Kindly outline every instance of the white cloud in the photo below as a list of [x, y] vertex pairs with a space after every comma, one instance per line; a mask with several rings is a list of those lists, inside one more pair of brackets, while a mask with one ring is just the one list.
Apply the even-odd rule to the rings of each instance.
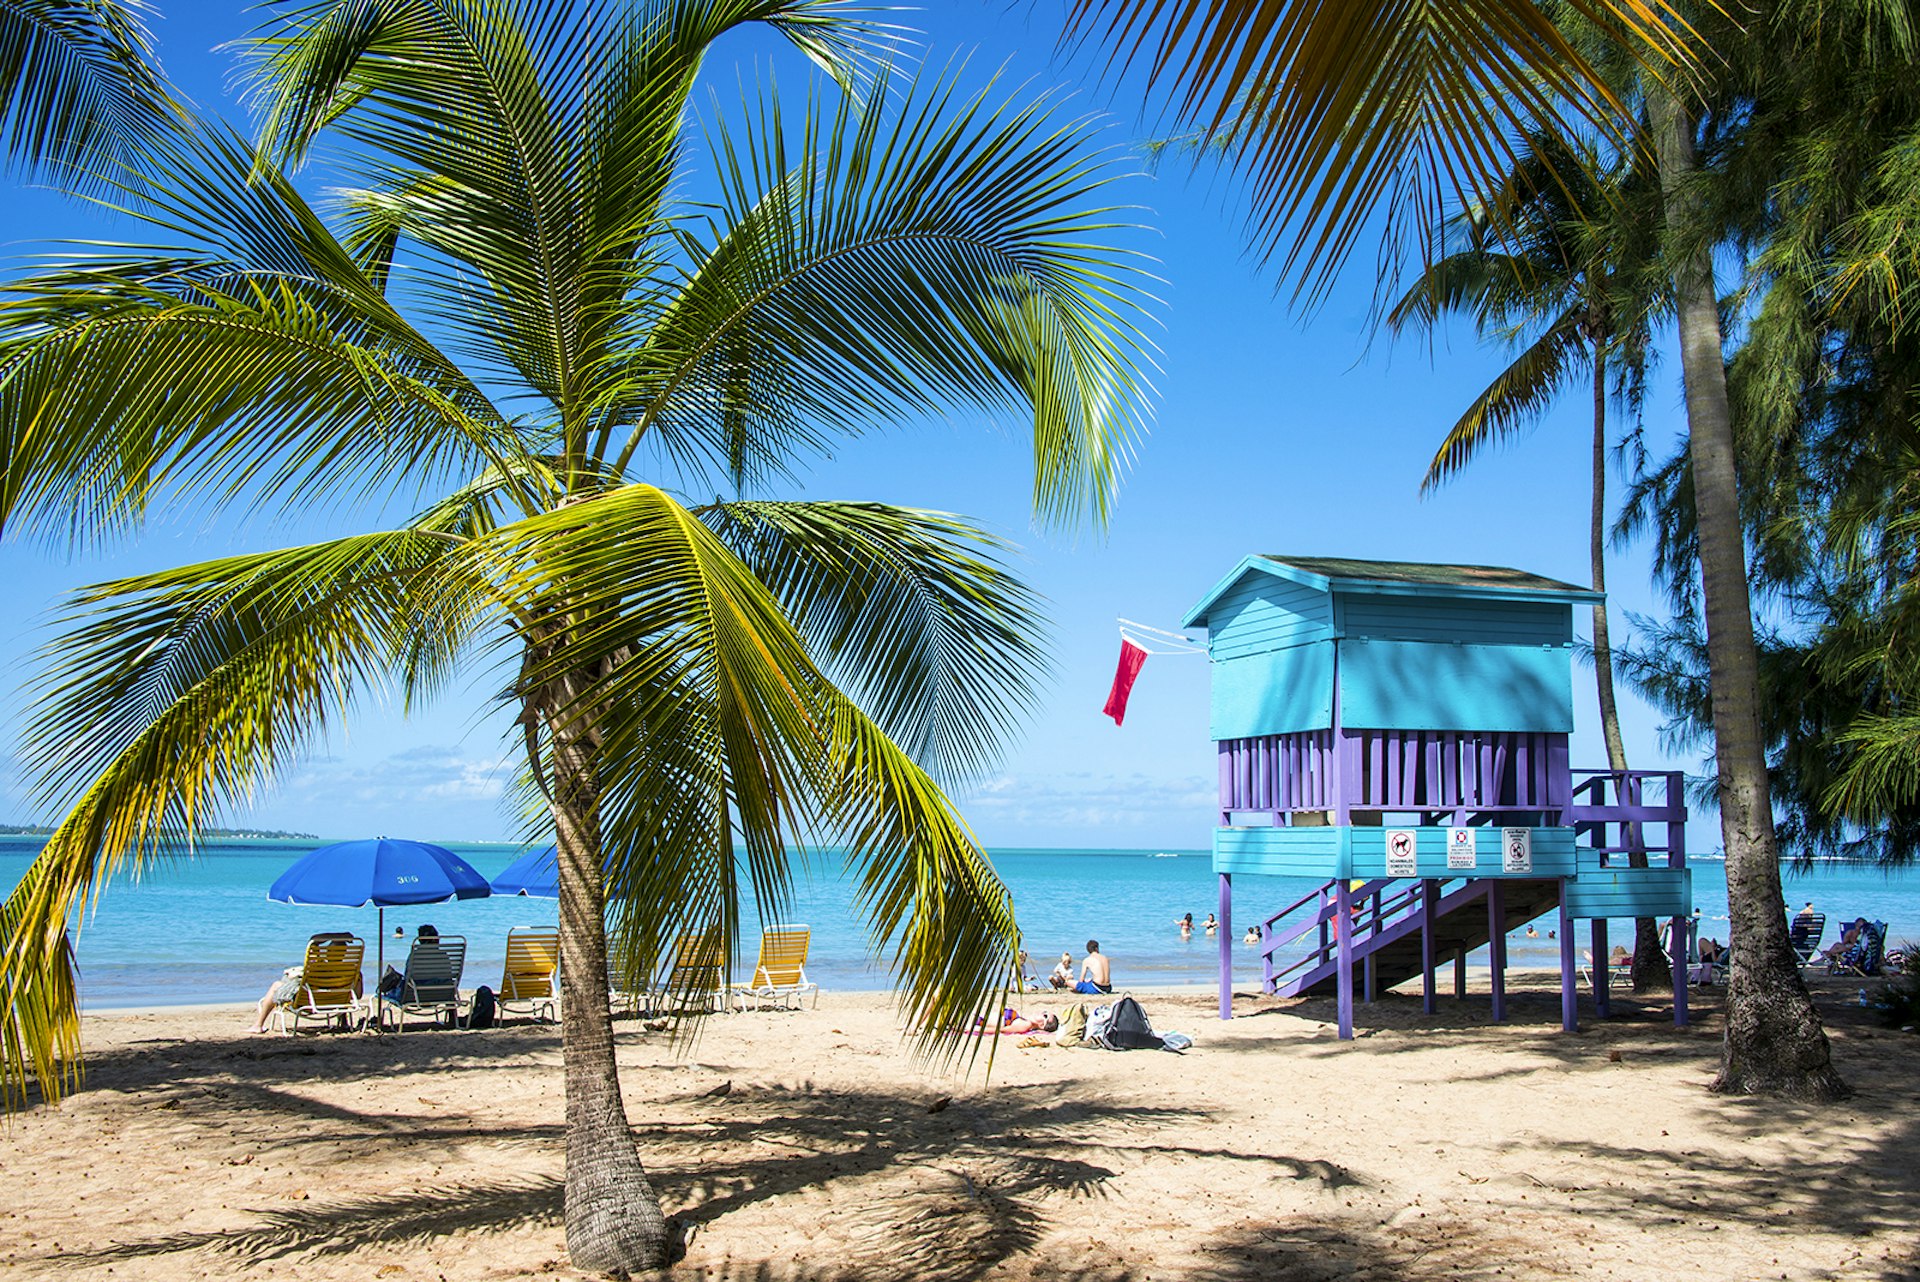
[[344, 803], [389, 803], [408, 799], [443, 801], [493, 801], [502, 796], [512, 776], [513, 762], [503, 755], [474, 757], [452, 747], [422, 744], [373, 762], [348, 762], [336, 757], [314, 759], [288, 775], [278, 793], [289, 801], [329, 800]]
[[1217, 784], [1199, 775], [1158, 777], [1142, 773], [1120, 774], [1070, 773], [1023, 776], [1002, 775], [982, 781], [958, 794], [962, 812], [999, 826], [1028, 825], [1040, 828], [1136, 828], [1197, 820], [1204, 831], [1217, 805]]

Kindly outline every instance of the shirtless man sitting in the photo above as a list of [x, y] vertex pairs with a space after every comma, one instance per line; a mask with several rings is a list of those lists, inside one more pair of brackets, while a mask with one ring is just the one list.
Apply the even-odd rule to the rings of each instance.
[[1099, 951], [1099, 943], [1090, 939], [1087, 943], [1087, 955], [1082, 966], [1081, 979], [1073, 991], [1086, 994], [1106, 994], [1112, 991], [1109, 959]]

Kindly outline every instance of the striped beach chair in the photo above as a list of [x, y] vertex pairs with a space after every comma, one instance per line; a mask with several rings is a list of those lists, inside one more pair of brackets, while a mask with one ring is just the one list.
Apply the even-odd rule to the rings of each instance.
[[817, 1008], [819, 986], [807, 979], [804, 966], [810, 947], [810, 927], [803, 925], [775, 925], [763, 930], [758, 961], [750, 983], [734, 985], [733, 994], [745, 1006], [759, 1007], [776, 1004], [784, 1008], [797, 1008], [801, 998], [810, 992]]
[[304, 1020], [328, 1026], [357, 1028], [365, 1024], [373, 1014], [363, 995], [362, 976], [364, 941], [347, 933], [318, 934], [310, 938], [301, 968], [300, 985], [290, 1000], [276, 1005], [270, 1016], [275, 1028], [282, 1033], [296, 1032]]
[[544, 1016], [550, 1021], [557, 1018], [559, 951], [559, 933], [557, 929], [513, 928], [508, 934], [506, 956], [498, 1003], [502, 1011], [523, 1012], [532, 1017]]

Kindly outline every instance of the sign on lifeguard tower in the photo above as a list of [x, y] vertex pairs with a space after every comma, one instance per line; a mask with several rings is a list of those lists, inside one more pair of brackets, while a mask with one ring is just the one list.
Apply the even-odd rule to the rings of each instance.
[[1417, 833], [1412, 830], [1390, 830], [1386, 835], [1386, 855], [1385, 862], [1386, 872], [1389, 877], [1412, 877], [1417, 875]]
[[1532, 829], [1525, 827], [1504, 827], [1502, 831], [1503, 871], [1508, 874], [1526, 874], [1532, 872]]
[[1473, 870], [1477, 865], [1476, 830], [1470, 827], [1454, 827], [1449, 830], [1447, 865], [1448, 870]]

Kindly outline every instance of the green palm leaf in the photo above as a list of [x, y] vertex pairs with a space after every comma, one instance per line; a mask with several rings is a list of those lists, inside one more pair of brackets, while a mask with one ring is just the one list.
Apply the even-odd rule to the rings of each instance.
[[[1385, 258], [1396, 259], [1412, 235], [1426, 261], [1445, 206], [1484, 203], [1494, 196], [1514, 156], [1511, 138], [1535, 130], [1564, 133], [1585, 122], [1616, 138], [1624, 108], [1590, 61], [1561, 31], [1551, 6], [1524, 0], [1458, 0], [1436, 4], [1336, 0], [1075, 0], [1068, 23], [1084, 39], [1098, 39], [1109, 48], [1110, 67], [1143, 69], [1151, 88], [1168, 90], [1167, 113], [1174, 132], [1192, 131], [1245, 180], [1252, 203], [1246, 234], [1256, 254], [1309, 295], [1322, 296], [1378, 213], [1387, 215]], [[1655, 76], [1692, 66], [1691, 29], [1666, 0], [1569, 0], [1568, 10], [1614, 36]]]
[[69, 628], [49, 650], [38, 706], [24, 736], [40, 766], [29, 788], [35, 802], [71, 807], [0, 915], [6, 994], [20, 1004], [8, 1012], [40, 1069], [59, 1050], [60, 1029], [36, 1014], [70, 964], [66, 926], [122, 870], [191, 846], [193, 833], [251, 797], [365, 691], [382, 687], [396, 670], [410, 688], [427, 688], [450, 672], [491, 602], [485, 584], [450, 575], [465, 563], [448, 558], [448, 540], [400, 530], [220, 561], [103, 584], [76, 595]]
[[710, 241], [683, 230], [698, 268], [662, 312], [637, 311], [644, 346], [608, 361], [595, 402], [635, 405], [607, 424], [634, 423], [616, 464], [624, 466], [645, 438], [685, 465], [720, 465], [742, 482], [759, 482], [779, 460], [877, 422], [971, 406], [1029, 414], [1034, 442], [1036, 512], [1055, 521], [1083, 511], [1104, 522], [1138, 428], [1149, 346], [1131, 318], [1143, 299], [1139, 260], [1097, 244], [1125, 221], [1097, 195], [1112, 172], [1088, 146], [1091, 121], [1058, 119], [1045, 102], [1017, 108], [994, 102], [991, 87], [964, 101], [948, 81], [916, 88], [896, 104], [883, 86], [863, 115], [847, 104], [789, 146], [777, 95], [761, 103], [744, 143], [715, 135], [726, 199]]
[[1008, 546], [950, 514], [848, 502], [765, 503], [737, 502], [700, 509], [700, 514], [781, 603], [823, 665], [888, 734], [935, 778], [952, 782], [987, 770], [1031, 703], [1046, 662], [1045, 634], [1036, 623], [1039, 600], [999, 563]]
[[145, 144], [167, 128], [173, 109], [152, 64], [152, 43], [141, 17], [144, 5], [113, 0], [0, 0], [0, 138], [10, 162], [26, 171], [46, 169], [69, 181], [86, 186], [133, 163]]
[[[674, 936], [719, 927], [735, 952], [742, 865], [762, 920], [779, 920], [793, 877], [791, 845], [843, 842], [876, 934], [892, 950], [904, 1001], [930, 1051], [956, 1050], [942, 1030], [965, 1026], [1001, 999], [1019, 945], [1010, 898], [934, 780], [819, 671], [773, 593], [690, 511], [652, 487], [635, 485], [506, 527], [472, 550], [524, 614], [562, 597], [570, 625], [531, 680], [552, 685], [581, 670], [600, 674], [583, 695], [550, 708], [555, 722], [588, 724], [601, 746], [599, 811], [614, 901], [644, 906], [619, 917], [629, 950], [658, 959]], [[867, 646], [876, 663], [899, 662], [876, 640]], [[792, 522], [784, 534], [797, 542], [806, 530]]]

